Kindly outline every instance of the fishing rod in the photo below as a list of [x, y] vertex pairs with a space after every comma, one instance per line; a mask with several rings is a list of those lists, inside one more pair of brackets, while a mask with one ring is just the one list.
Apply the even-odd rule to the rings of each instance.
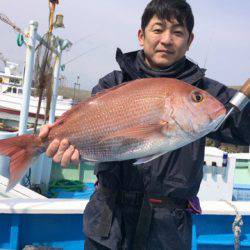
[[84, 52], [69, 60], [65, 63], [64, 62], [64, 66], [70, 63], [71, 63], [81, 57], [89, 53], [90, 52], [94, 51], [99, 48], [103, 46], [103, 44], [96, 46], [92, 48], [91, 48]]
[[231, 114], [235, 112], [241, 112], [248, 103], [250, 100], [250, 78], [249, 78], [240, 89], [232, 98], [229, 102], [229, 103], [231, 107], [224, 118], [221, 122], [215, 129], [214, 131], [215, 131], [224, 124], [224, 123]]

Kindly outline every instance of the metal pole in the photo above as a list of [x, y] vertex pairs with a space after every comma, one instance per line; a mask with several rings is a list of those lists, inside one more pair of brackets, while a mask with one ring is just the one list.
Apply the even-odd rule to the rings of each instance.
[[[51, 124], [54, 122], [55, 118], [55, 114], [57, 99], [58, 90], [59, 80], [59, 76], [61, 60], [61, 51], [62, 50], [58, 49], [59, 53], [59, 56], [54, 54], [54, 56], [56, 56], [55, 66], [53, 74], [54, 78], [53, 91], [52, 93], [51, 106], [49, 114], [49, 124]], [[43, 154], [40, 158], [43, 163], [41, 164], [44, 166], [41, 173], [41, 177], [40, 182], [41, 180], [41, 186], [40, 184], [43, 193], [46, 193], [48, 189], [51, 171], [52, 163], [52, 159], [47, 157]]]
[[51, 102], [51, 106], [49, 116], [49, 123], [52, 124], [54, 122], [55, 118], [55, 114], [57, 99], [58, 92], [59, 78], [60, 69], [61, 59], [61, 51], [59, 48], [60, 53], [59, 56], [56, 56], [56, 59], [54, 71], [54, 80], [52, 96]]
[[74, 81], [74, 87], [73, 98], [73, 102], [75, 105], [75, 93], [76, 83]]
[[38, 23], [33, 21], [31, 21], [29, 27], [29, 39], [26, 46], [26, 55], [25, 72], [23, 86], [23, 101], [20, 114], [19, 131], [19, 135], [25, 134], [27, 131], [27, 123], [28, 119], [29, 107], [31, 91], [31, 84], [33, 76], [33, 67], [34, 61], [35, 47], [37, 31]]
[[79, 97], [80, 89], [80, 85], [79, 80], [80, 76], [78, 75], [77, 79], [78, 91], [78, 96], [77, 101], [79, 101]]
[[76, 104], [77, 103], [76, 98], [76, 88], [78, 87], [79, 83], [78, 84], [80, 76], [78, 74], [77, 79], [77, 80], [74, 84], [73, 100], [73, 103]]

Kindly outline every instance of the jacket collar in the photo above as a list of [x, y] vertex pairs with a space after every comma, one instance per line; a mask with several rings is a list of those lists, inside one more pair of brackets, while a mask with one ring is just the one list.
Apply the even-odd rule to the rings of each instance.
[[198, 65], [187, 59], [185, 61], [185, 65], [182, 69], [175, 72], [172, 71], [170, 75], [169, 72], [162, 70], [156, 71], [158, 70], [152, 70], [144, 64], [144, 67], [140, 61], [139, 63], [138, 55], [142, 51], [135, 51], [127, 53], [123, 53], [119, 47], [116, 52], [116, 59], [123, 73], [127, 76], [129, 80], [133, 80], [142, 78], [155, 77], [167, 77], [174, 78], [185, 81], [190, 84], [194, 84], [203, 78], [205, 74], [205, 69], [201, 69]]

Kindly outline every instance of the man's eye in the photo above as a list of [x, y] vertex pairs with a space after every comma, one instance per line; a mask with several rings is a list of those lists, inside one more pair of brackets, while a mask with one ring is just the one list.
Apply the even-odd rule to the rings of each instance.
[[183, 32], [181, 31], [174, 31], [174, 34], [180, 36], [184, 35], [183, 34]]
[[156, 33], [161, 33], [162, 31], [162, 29], [154, 29], [153, 32]]

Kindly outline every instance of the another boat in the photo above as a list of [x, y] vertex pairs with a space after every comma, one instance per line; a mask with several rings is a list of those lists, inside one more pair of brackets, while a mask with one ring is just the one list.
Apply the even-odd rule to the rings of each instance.
[[[0, 84], [0, 112], [1, 112], [18, 115], [20, 114], [21, 107], [23, 100], [23, 95], [22, 86], [20, 86], [9, 84], [2, 84], [4, 83]], [[64, 112], [71, 108], [73, 104], [73, 100], [71, 99], [64, 99], [63, 96], [58, 96], [57, 100], [55, 117], [56, 116], [57, 117], [61, 116]], [[30, 117], [35, 117], [36, 115], [37, 108], [38, 102], [38, 97], [31, 95], [30, 99], [29, 114]], [[46, 107], [46, 101], [45, 97], [42, 101], [41, 106], [39, 118], [43, 118], [45, 113]]]
[[[0, 72], [0, 112], [5, 114], [20, 115], [20, 111], [22, 106], [23, 100], [22, 75], [17, 74], [17, 64], [9, 62], [5, 68], [5, 72]], [[73, 104], [73, 99], [64, 99], [63, 96], [58, 96], [57, 99], [55, 115], [57, 117], [61, 116], [64, 112], [71, 108]], [[29, 117], [35, 117], [37, 112], [38, 98], [34, 94], [34, 89], [32, 89], [32, 94], [30, 97], [29, 113]], [[41, 106], [39, 118], [43, 118], [45, 113], [46, 107], [46, 101], [45, 97], [42, 101]]]

